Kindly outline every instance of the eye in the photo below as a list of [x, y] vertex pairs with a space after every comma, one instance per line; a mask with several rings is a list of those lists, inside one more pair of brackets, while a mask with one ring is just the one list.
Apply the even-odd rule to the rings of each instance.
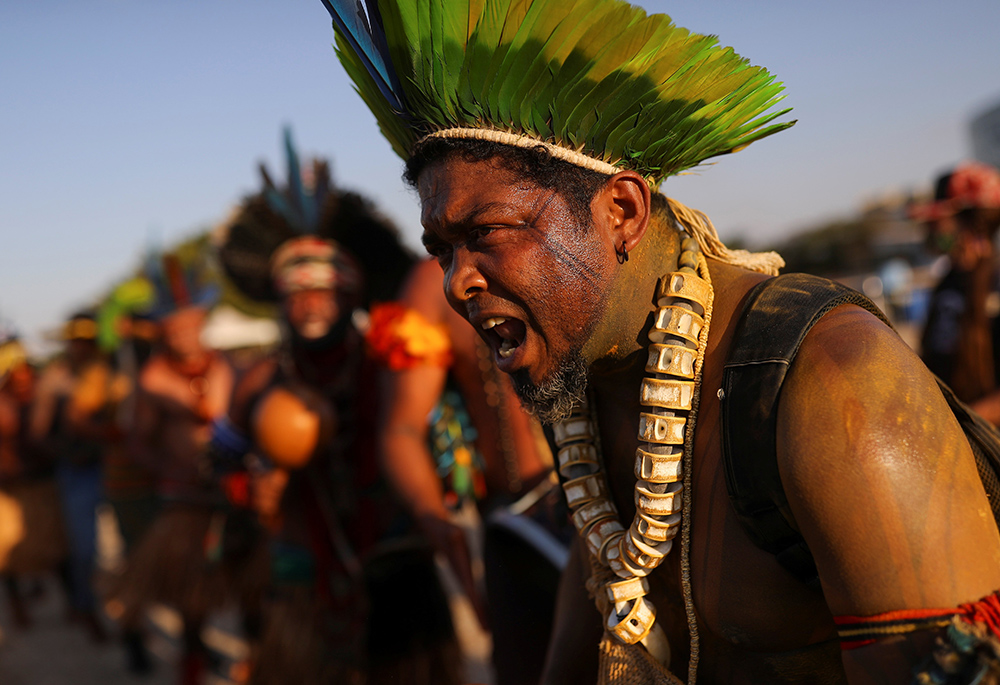
[[442, 241], [431, 241], [429, 242], [425, 242], [425, 249], [429, 255], [435, 258], [440, 262], [450, 257], [452, 250], [452, 246], [449, 244]]
[[478, 244], [482, 243], [493, 234], [501, 228], [501, 227], [490, 225], [481, 225], [474, 227], [468, 231], [468, 242]]

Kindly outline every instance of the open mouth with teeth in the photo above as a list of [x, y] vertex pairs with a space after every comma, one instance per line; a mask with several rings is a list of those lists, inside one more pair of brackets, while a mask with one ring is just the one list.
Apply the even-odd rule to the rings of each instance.
[[519, 347], [523, 344], [526, 334], [526, 328], [523, 322], [516, 319], [503, 317], [490, 317], [480, 324], [484, 332], [484, 336], [501, 360], [506, 360], [512, 358]]

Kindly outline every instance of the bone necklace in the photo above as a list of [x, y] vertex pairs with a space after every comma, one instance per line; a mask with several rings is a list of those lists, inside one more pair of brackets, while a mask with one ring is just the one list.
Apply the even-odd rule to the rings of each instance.
[[[682, 525], [682, 512], [690, 518], [690, 497], [681, 495], [685, 487], [690, 488], [690, 467], [702, 369], [712, 310], [713, 292], [706, 262], [694, 237], [683, 239], [677, 270], [662, 277], [657, 285], [657, 301], [644, 377], [640, 390], [640, 403], [647, 409], [639, 414], [639, 444], [635, 458], [635, 517], [627, 530], [621, 525], [616, 507], [610, 497], [599, 442], [599, 432], [588, 401], [577, 407], [568, 419], [553, 425], [559, 470], [574, 524], [595, 562], [614, 573], [602, 588], [611, 607], [605, 623], [606, 630], [626, 644], [642, 643], [661, 664], [669, 665], [669, 646], [662, 630], [655, 622], [655, 606], [646, 598], [649, 588], [646, 578], [667, 556]], [[682, 536], [682, 563], [686, 563], [687, 531]]]

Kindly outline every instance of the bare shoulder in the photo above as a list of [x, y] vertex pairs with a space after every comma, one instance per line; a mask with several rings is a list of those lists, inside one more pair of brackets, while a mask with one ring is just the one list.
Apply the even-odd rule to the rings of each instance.
[[413, 268], [401, 292], [400, 301], [406, 306], [419, 312], [434, 323], [442, 323], [449, 308], [443, 292], [443, 273], [435, 260], [429, 259], [420, 262]]
[[777, 438], [779, 467], [790, 506], [815, 557], [829, 605], [835, 614], [866, 615], [903, 608], [944, 607], [974, 600], [1000, 587], [1000, 540], [968, 443], [930, 373], [894, 332], [869, 313], [855, 306], [842, 306], [823, 318], [807, 336], [785, 383], [780, 401]]

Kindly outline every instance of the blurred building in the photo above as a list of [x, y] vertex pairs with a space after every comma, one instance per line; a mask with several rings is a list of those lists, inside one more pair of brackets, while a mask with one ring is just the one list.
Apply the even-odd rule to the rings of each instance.
[[926, 317], [930, 292], [941, 276], [943, 263], [926, 249], [923, 227], [908, 218], [907, 208], [916, 197], [906, 192], [891, 192], [870, 200], [853, 216], [833, 221], [802, 231], [771, 247], [779, 252], [787, 262], [783, 272], [805, 272], [830, 278], [864, 293], [875, 302], [892, 321], [907, 343], [916, 348], [920, 330]]
[[976, 116], [971, 123], [971, 133], [973, 149], [973, 156], [978, 160], [1000, 168], [1000, 101], [990, 108]]

